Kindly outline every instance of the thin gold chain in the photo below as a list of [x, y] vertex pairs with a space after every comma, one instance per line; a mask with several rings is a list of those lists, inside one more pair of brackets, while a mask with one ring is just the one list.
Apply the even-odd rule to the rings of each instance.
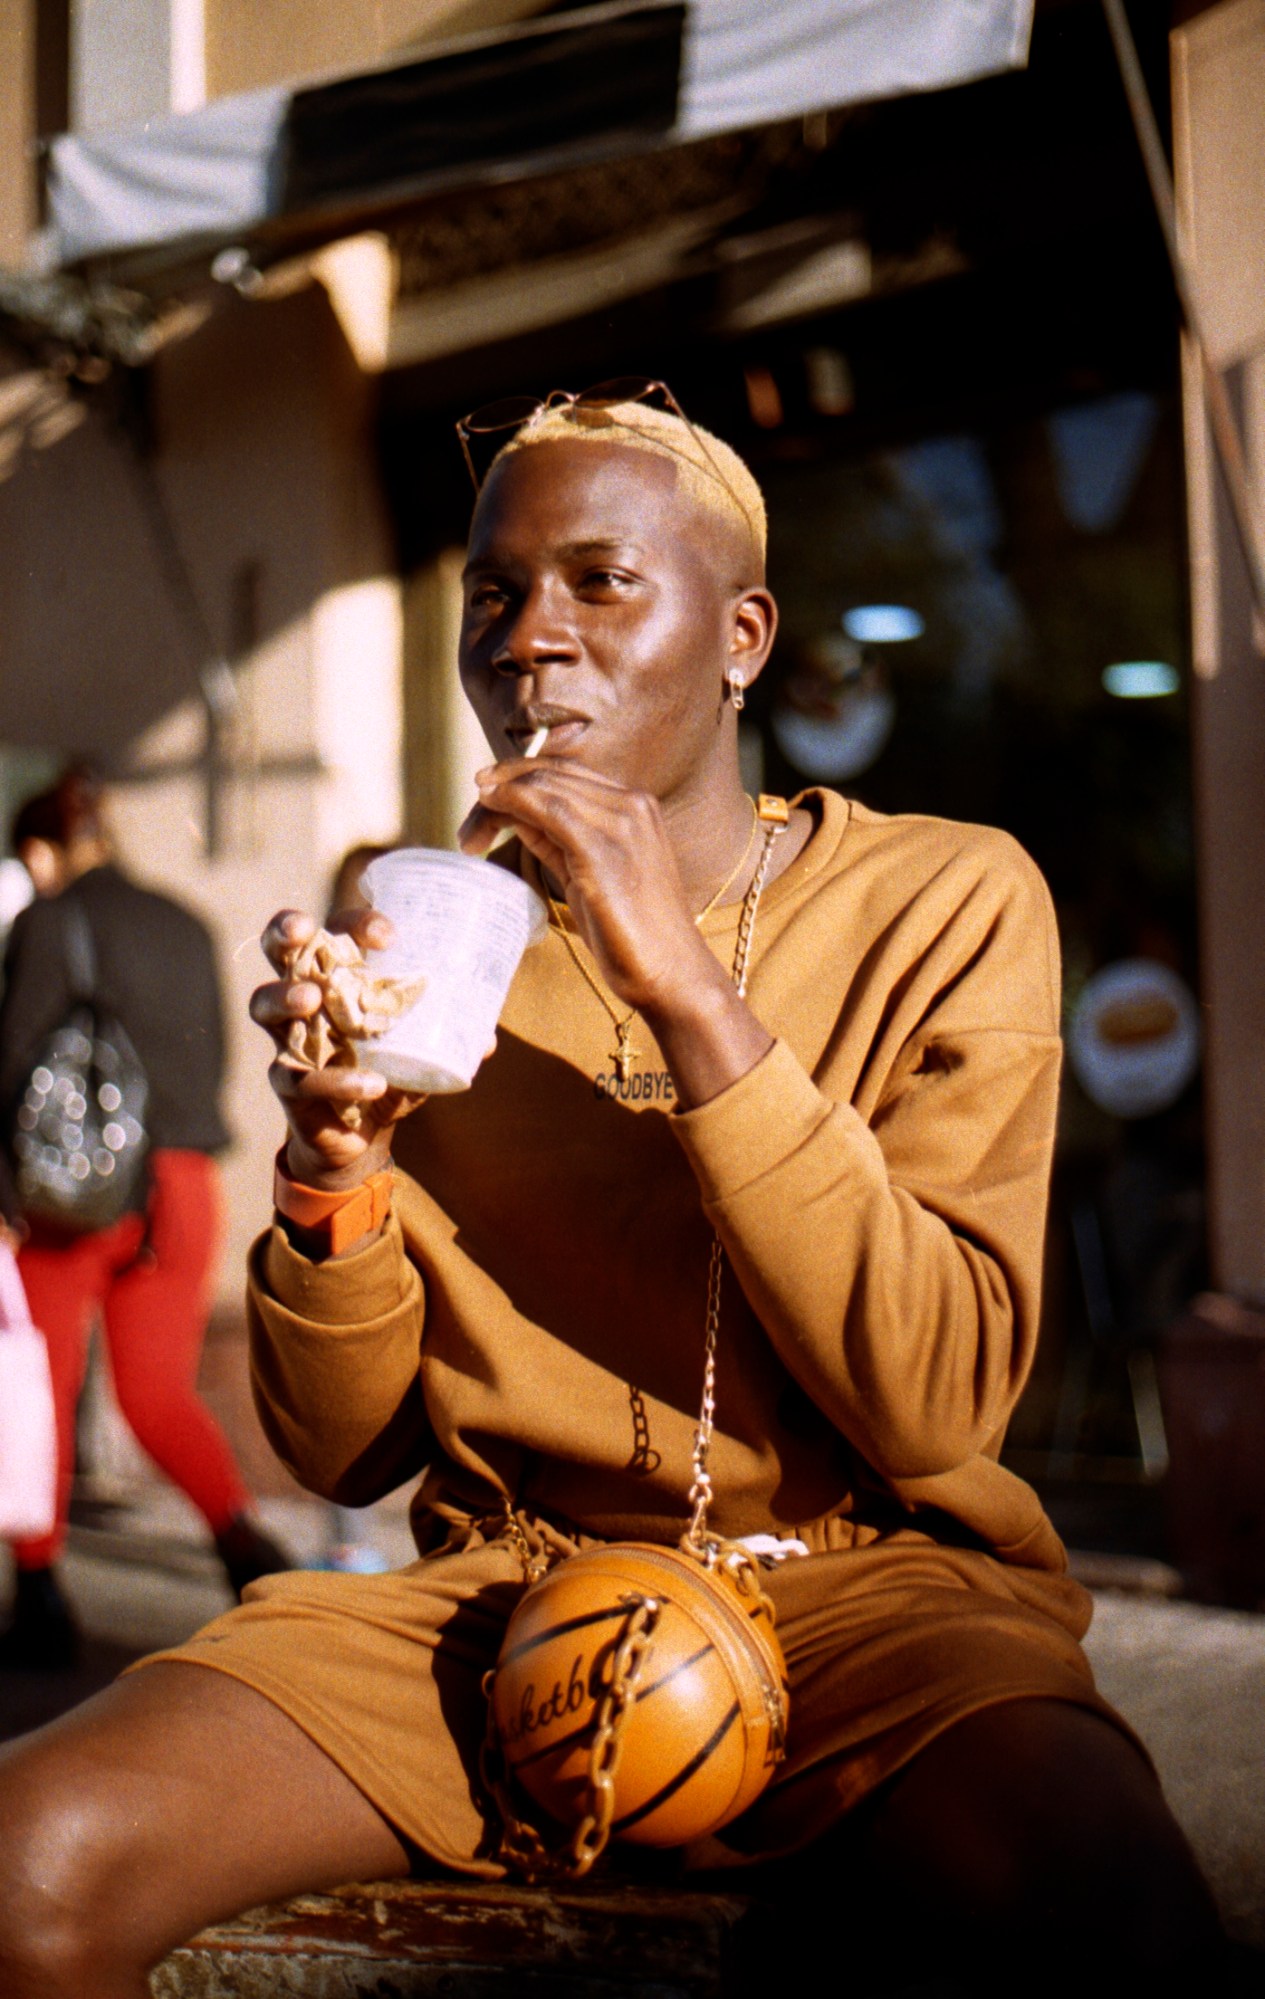
[[[616, 1048], [610, 1053], [621, 1083], [627, 1083], [632, 1064], [642, 1058], [631, 1039], [632, 1023], [636, 1016], [635, 1007], [622, 1020], [602, 986], [585, 964], [574, 944], [567, 928], [563, 909], [546, 887], [545, 891], [555, 926], [574, 965], [609, 1017], [616, 1032]], [[746, 866], [760, 822], [759, 807], [747, 796], [752, 808], [751, 830], [738, 863], [694, 920], [698, 925], [711, 913]]]
[[557, 901], [546, 888], [548, 902], [564, 945], [573, 963], [610, 1018], [616, 1033], [616, 1048], [610, 1053], [622, 1083], [627, 1083], [632, 1063], [640, 1059], [640, 1052], [631, 1044], [631, 1025], [637, 1011], [633, 1008], [622, 1021], [608, 998], [605, 990], [585, 965], [577, 950], [565, 925], [564, 914]]
[[722, 898], [740, 876], [748, 860], [760, 822], [758, 807], [748, 794], [748, 801], [752, 810], [752, 822], [746, 843], [738, 862], [703, 908], [694, 918], [696, 925], [701, 925], [705, 918], [712, 913]]

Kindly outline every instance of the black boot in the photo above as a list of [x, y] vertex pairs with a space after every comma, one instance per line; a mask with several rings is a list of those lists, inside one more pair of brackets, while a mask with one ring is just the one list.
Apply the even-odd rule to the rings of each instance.
[[239, 1599], [248, 1583], [268, 1574], [289, 1570], [294, 1565], [277, 1544], [244, 1514], [238, 1514], [215, 1538], [216, 1548], [227, 1574], [230, 1585]]
[[28, 1671], [61, 1671], [73, 1669], [80, 1660], [80, 1638], [68, 1605], [51, 1566], [26, 1570], [18, 1569], [10, 1628], [0, 1637], [0, 1667]]

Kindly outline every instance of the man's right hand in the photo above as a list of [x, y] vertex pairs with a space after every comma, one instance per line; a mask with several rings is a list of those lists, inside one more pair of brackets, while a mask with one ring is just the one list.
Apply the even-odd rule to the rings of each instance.
[[[287, 1158], [290, 1173], [299, 1181], [331, 1190], [353, 1186], [387, 1165], [393, 1125], [425, 1099], [389, 1087], [383, 1077], [373, 1071], [341, 1066], [313, 1069], [299, 1065], [286, 1051], [287, 1031], [294, 1020], [309, 1018], [319, 1010], [322, 994], [313, 982], [292, 979], [287, 969], [295, 950], [308, 942], [321, 926], [314, 917], [302, 912], [282, 911], [272, 918], [261, 936], [261, 945], [278, 978], [257, 988], [250, 1001], [251, 1018], [270, 1035], [277, 1050], [268, 1077], [285, 1113], [289, 1131]], [[332, 917], [325, 928], [350, 933], [362, 950], [381, 949], [392, 941], [393, 927], [381, 913], [361, 909]]]

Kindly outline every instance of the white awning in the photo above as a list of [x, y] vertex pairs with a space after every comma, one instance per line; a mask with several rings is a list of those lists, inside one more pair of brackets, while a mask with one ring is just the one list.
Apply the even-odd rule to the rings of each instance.
[[1034, 0], [619, 0], [581, 12], [545, 17], [510, 31], [447, 42], [423, 57], [301, 89], [274, 88], [219, 100], [197, 111], [87, 138], [65, 135], [52, 145], [49, 194], [53, 251], [61, 265], [146, 252], [173, 257], [304, 223], [338, 234], [413, 196], [735, 131], [876, 98], [939, 89], [1025, 64]]

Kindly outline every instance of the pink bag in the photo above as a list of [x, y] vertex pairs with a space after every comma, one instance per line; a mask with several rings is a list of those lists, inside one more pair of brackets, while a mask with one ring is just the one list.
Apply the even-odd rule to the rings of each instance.
[[45, 1338], [32, 1324], [14, 1253], [0, 1242], [0, 1538], [34, 1537], [50, 1533], [56, 1518], [56, 1449], [54, 1404]]

